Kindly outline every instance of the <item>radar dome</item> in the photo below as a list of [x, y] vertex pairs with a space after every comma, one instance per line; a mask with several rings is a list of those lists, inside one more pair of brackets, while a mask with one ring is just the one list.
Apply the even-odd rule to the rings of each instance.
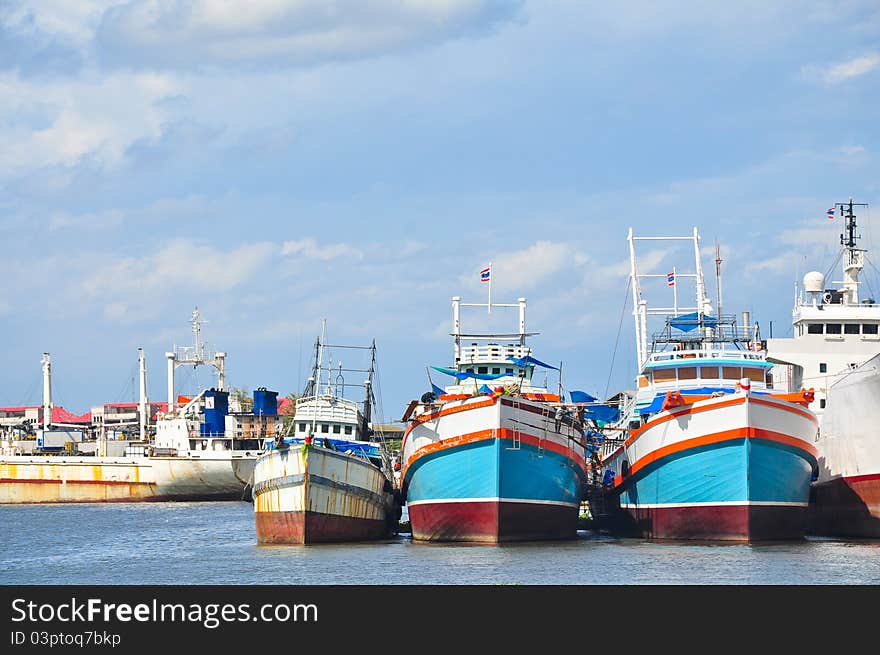
[[824, 276], [821, 272], [813, 271], [806, 274], [803, 279], [803, 283], [805, 291], [810, 292], [820, 292], [824, 290], [824, 286], [825, 280]]

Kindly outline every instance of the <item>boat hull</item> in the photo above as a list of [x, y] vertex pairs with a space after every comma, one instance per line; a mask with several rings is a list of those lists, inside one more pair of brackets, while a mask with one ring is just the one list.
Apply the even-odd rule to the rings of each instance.
[[816, 432], [814, 415], [799, 406], [785, 401], [738, 394], [700, 402], [657, 414], [627, 440], [626, 444], [603, 463], [617, 474], [613, 492], [619, 507], [611, 525], [618, 533], [654, 539], [750, 542], [801, 539], [805, 534], [810, 483], [816, 464], [816, 451], [812, 444]]
[[255, 462], [253, 494], [257, 541], [261, 544], [302, 544], [372, 540], [390, 537], [396, 530], [400, 507], [388, 478], [372, 464], [355, 456], [330, 450], [314, 445], [284, 448], [267, 452]]
[[856, 538], [880, 538], [880, 356], [876, 356], [848, 374], [829, 389], [827, 407], [823, 415], [819, 442], [819, 475], [813, 485], [809, 515], [809, 533], [821, 536]]
[[811, 535], [856, 538], [880, 538], [880, 475], [876, 473], [862, 476], [842, 477], [827, 481], [814, 483], [809, 511], [808, 528]]
[[574, 439], [575, 430], [570, 425], [557, 428], [550, 407], [537, 403], [480, 397], [444, 407], [435, 418], [416, 422], [407, 433], [403, 449], [406, 464], [403, 480], [413, 539], [423, 541], [460, 541], [490, 543], [532, 540], [568, 539], [576, 536], [579, 510], [584, 489], [585, 471], [582, 444]]
[[31, 504], [54, 503], [244, 500], [256, 454], [238, 457], [231, 454], [224, 457], [109, 457], [21, 456], [0, 456], [0, 504]]

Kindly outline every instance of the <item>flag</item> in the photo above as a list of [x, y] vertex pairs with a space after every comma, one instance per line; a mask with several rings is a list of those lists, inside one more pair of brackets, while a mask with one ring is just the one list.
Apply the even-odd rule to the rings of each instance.
[[667, 285], [671, 287], [675, 286], [675, 273], [673, 272], [669, 272], [671, 273], [667, 273]]
[[827, 218], [830, 220], [834, 220], [835, 209], [833, 206], [826, 211]]
[[481, 270], [480, 275], [481, 282], [489, 282], [491, 273], [491, 266]]

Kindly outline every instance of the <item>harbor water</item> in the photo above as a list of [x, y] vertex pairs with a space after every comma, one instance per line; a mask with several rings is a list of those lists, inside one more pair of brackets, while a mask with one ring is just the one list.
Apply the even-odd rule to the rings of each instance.
[[652, 542], [636, 539], [619, 539], [584, 531], [571, 541], [522, 543], [501, 546], [417, 543], [404, 534], [386, 541], [339, 545], [261, 546], [256, 543], [253, 506], [245, 502], [186, 503], [13, 505], [0, 506], [0, 583], [7, 585], [54, 584], [194, 584], [387, 585], [410, 584], [608, 585], [681, 584], [712, 585], [874, 585], [880, 583], [880, 541], [842, 541], [813, 538], [795, 542], [754, 545]]

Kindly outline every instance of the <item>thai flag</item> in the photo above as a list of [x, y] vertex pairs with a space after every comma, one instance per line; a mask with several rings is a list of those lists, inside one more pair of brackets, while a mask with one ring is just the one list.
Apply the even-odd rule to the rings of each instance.
[[833, 207], [829, 208], [826, 212], [827, 217], [830, 221], [834, 219], [835, 208]]
[[673, 272], [669, 272], [671, 273], [667, 273], [667, 285], [671, 287], [675, 286], [675, 273]]
[[480, 271], [480, 278], [481, 282], [489, 282], [491, 273], [491, 267], [488, 267]]

